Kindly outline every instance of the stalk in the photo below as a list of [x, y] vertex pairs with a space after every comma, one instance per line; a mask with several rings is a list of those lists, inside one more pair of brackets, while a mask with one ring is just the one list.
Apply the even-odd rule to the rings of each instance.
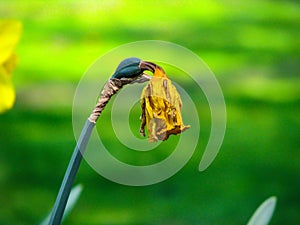
[[116, 94], [124, 85], [137, 82], [140, 83], [147, 81], [150, 79], [147, 75], [143, 75], [139, 77], [129, 78], [123, 78], [119, 79], [113, 78], [108, 81], [105, 85], [102, 91], [97, 103], [94, 108], [91, 114], [87, 120], [82, 130], [78, 141], [74, 150], [65, 174], [58, 194], [52, 211], [50, 220], [49, 225], [60, 225], [62, 220], [65, 209], [70, 193], [73, 183], [77, 173], [85, 151], [88, 142], [93, 129], [99, 117], [112, 96]]

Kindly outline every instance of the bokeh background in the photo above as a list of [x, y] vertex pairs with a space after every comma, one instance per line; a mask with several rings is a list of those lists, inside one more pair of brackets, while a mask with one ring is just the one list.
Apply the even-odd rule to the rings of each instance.
[[[72, 101], [78, 82], [91, 63], [110, 49], [129, 42], [150, 39], [170, 41], [188, 48], [200, 56], [216, 75], [224, 93], [228, 113], [226, 136], [220, 152], [213, 164], [205, 172], [199, 173], [197, 169], [210, 132], [209, 110], [199, 107], [201, 123], [201, 133], [198, 147], [189, 163], [176, 175], [161, 183], [144, 187], [132, 187], [116, 184], [98, 175], [86, 162], [82, 163], [75, 182], [83, 185], [84, 189], [76, 206], [64, 224], [245, 224], [259, 204], [270, 196], [277, 195], [278, 203], [271, 224], [300, 224], [300, 159], [299, 155], [300, 133], [300, 79], [299, 75], [300, 43], [300, 3], [292, 0], [260, 1], [165, 1], [144, 2], [140, 1], [11, 1], [0, 0], [0, 18], [11, 18], [20, 20], [23, 24], [23, 32], [21, 40], [17, 47], [18, 65], [12, 77], [17, 93], [16, 104], [12, 110], [0, 115], [0, 224], [37, 224], [48, 214], [52, 207], [75, 143], [72, 125]], [[114, 134], [109, 124], [102, 121], [109, 130], [104, 137], [113, 150], [114, 144], [109, 141]], [[139, 116], [138, 110], [133, 110], [132, 121]], [[136, 155], [131, 163], [142, 164]]]

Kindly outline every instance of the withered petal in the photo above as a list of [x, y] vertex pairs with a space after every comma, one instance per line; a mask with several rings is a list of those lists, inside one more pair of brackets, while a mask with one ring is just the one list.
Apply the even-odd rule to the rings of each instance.
[[182, 104], [180, 96], [175, 87], [171, 82], [166, 76], [162, 76], [162, 71], [159, 71], [159, 76], [155, 76], [156, 72], [154, 73], [154, 77], [150, 80], [148, 84], [143, 90], [141, 96], [141, 101], [142, 113], [141, 120], [142, 122], [140, 131], [141, 135], [145, 136], [144, 127], [147, 126], [148, 136], [148, 142], [154, 142], [158, 140], [167, 140], [171, 134], [176, 135], [183, 132], [191, 126], [185, 126], [182, 121], [181, 110]]

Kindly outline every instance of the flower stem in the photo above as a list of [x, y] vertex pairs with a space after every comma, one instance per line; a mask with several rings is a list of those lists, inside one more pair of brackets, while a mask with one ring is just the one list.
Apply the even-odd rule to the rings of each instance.
[[[135, 78], [115, 79], [110, 79], [105, 85], [102, 91], [99, 99], [93, 111], [90, 116], [87, 120], [82, 130], [78, 141], [71, 158], [63, 180], [52, 211], [50, 220], [49, 225], [60, 225], [64, 212], [70, 193], [72, 186], [74, 180], [78, 171], [86, 146], [90, 137], [92, 131], [95, 125], [97, 120], [101, 114], [107, 104], [113, 95], [117, 93], [124, 85], [129, 84], [134, 82], [138, 82], [136, 76]], [[140, 82], [144, 82], [149, 80], [148, 76], [143, 76]]]
[[49, 225], [59, 225], [61, 222], [63, 215], [69, 196], [72, 186], [74, 180], [80, 165], [82, 158], [82, 154], [83, 154], [90, 136], [93, 128], [94, 128], [95, 124], [96, 123], [90, 122], [92, 121], [87, 120], [83, 129], [81, 133], [80, 137], [76, 146], [73, 153], [67, 169], [63, 180], [52, 212], [50, 220]]

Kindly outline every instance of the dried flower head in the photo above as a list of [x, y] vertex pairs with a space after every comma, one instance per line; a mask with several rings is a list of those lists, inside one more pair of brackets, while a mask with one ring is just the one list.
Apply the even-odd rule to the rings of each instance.
[[141, 123], [140, 134], [145, 137], [145, 125], [147, 125], [148, 135], [148, 142], [154, 142], [158, 140], [167, 140], [170, 134], [174, 134], [176, 135], [184, 131], [190, 127], [183, 124], [181, 113], [182, 102], [180, 96], [175, 87], [167, 77], [164, 71], [160, 66], [156, 66], [153, 77], [149, 82], [147, 86], [143, 90], [141, 96], [141, 104], [142, 110]]

